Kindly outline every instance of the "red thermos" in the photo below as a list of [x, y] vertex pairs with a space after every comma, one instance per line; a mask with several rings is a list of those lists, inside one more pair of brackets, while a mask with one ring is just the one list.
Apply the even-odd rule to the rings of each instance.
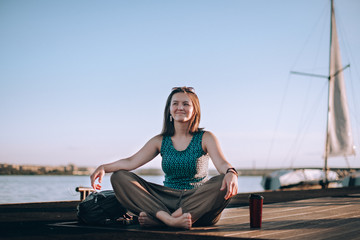
[[249, 202], [250, 220], [250, 227], [253, 228], [261, 228], [262, 216], [263, 197], [263, 196], [258, 195], [254, 194], [251, 194], [249, 197]]

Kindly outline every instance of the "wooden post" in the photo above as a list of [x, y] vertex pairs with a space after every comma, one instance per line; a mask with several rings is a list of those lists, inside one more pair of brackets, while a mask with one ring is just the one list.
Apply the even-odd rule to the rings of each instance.
[[77, 187], [76, 190], [78, 192], [80, 192], [80, 201], [83, 201], [91, 192], [95, 192], [96, 191], [92, 188], [88, 187]]

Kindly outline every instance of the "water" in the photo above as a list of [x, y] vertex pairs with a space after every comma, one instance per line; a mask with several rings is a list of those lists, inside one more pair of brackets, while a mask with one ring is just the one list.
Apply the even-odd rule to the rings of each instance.
[[[33, 176], [7, 176], [2, 175], [0, 178], [0, 183], [2, 188], [0, 200], [0, 204], [13, 203], [39, 202], [58, 201], [68, 201], [79, 200], [80, 194], [75, 191], [76, 187], [82, 186], [87, 187], [91, 186], [89, 176], [45, 176], [41, 175]], [[264, 191], [260, 184], [262, 176], [239, 176], [239, 193]], [[145, 180], [162, 185], [164, 178], [163, 176], [142, 176]], [[106, 175], [103, 180], [102, 186], [102, 190], [107, 190], [112, 189], [110, 181], [110, 175]]]

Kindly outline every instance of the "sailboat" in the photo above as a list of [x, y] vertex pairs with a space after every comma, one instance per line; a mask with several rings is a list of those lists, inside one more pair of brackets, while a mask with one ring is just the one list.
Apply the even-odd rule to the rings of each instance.
[[[294, 74], [298, 74], [308, 76], [319, 77], [328, 79], [328, 107], [326, 135], [324, 157], [324, 164], [323, 169], [284, 169], [273, 172], [263, 177], [262, 184], [265, 190], [274, 190], [284, 188], [288, 188], [296, 186], [313, 185], [320, 185], [324, 188], [328, 187], [331, 182], [337, 182], [340, 180], [337, 172], [329, 170], [328, 163], [328, 158], [338, 156], [350, 156], [355, 154], [350, 122], [350, 118], [347, 101], [343, 71], [351, 65], [343, 67], [341, 62], [341, 58], [338, 38], [337, 33], [333, 0], [331, 0], [330, 40], [330, 52], [329, 75], [326, 76], [308, 73], [292, 72]], [[348, 182], [357, 182], [349, 180]]]

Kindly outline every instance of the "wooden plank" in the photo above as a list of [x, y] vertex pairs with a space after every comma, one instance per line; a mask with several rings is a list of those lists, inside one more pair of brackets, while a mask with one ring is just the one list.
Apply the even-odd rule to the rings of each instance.
[[[310, 199], [324, 197], [347, 196], [351, 194], [360, 194], [360, 187], [347, 187], [345, 188], [337, 188], [319, 189], [299, 190], [295, 190], [287, 189], [287, 190], [269, 191], [255, 193], [264, 196], [264, 204], [267, 204], [281, 202], [294, 201], [306, 199]], [[241, 193], [231, 199], [230, 203], [228, 207], [233, 207], [248, 206], [248, 197], [250, 193]]]
[[[311, 239], [310, 235], [311, 236], [323, 236], [323, 232], [328, 232], [329, 230], [339, 226], [340, 225], [344, 224], [344, 219], [313, 219], [315, 220], [295, 221], [290, 221], [288, 225], [285, 226], [273, 227], [271, 229], [267, 229], [261, 233], [252, 235], [252, 237], [264, 238], [279, 239], [290, 239], [288, 238], [295, 239], [295, 238], [302, 239]], [[348, 214], [341, 215], [345, 218], [349, 217]], [[346, 219], [346, 224], [348, 221]]]
[[[297, 238], [298, 235], [302, 239], [311, 239], [315, 236], [323, 236], [323, 232], [329, 232], [329, 230], [344, 225], [341, 230], [344, 232], [347, 228], [346, 225], [351, 224], [352, 220], [358, 221], [360, 214], [360, 200], [348, 199], [342, 203], [346, 205], [341, 205], [340, 199], [317, 199], [314, 201], [299, 201], [287, 204], [273, 204], [264, 208], [264, 214], [263, 227], [261, 230], [253, 231], [240, 231], [239, 233], [229, 234], [225, 236], [242, 237], [251, 237], [273, 239]], [[309, 205], [315, 205], [315, 208], [306, 208], [306, 212], [294, 212], [290, 215], [288, 210], [275, 216], [268, 217], [270, 211], [266, 211], [271, 207], [279, 207], [279, 205], [286, 208], [286, 205], [291, 206], [295, 204], [300, 206]], [[322, 206], [318, 203], [327, 203]], [[311, 237], [306, 236], [311, 234]], [[272, 213], [274, 210], [270, 209]]]
[[[301, 233], [297, 233], [297, 234], [290, 237], [282, 238], [283, 239], [313, 239], [311, 240], [320, 239], [354, 239], [354, 237], [359, 236], [360, 239], [360, 236], [355, 234], [360, 231], [359, 227], [360, 223], [360, 219], [354, 220], [356, 219], [349, 218], [351, 219], [347, 219], [345, 223], [342, 223], [338, 221], [334, 221], [332, 226], [325, 227], [321, 228], [321, 226], [315, 226], [319, 228], [311, 230], [305, 231]], [[349, 237], [344, 237], [347, 236]]]

